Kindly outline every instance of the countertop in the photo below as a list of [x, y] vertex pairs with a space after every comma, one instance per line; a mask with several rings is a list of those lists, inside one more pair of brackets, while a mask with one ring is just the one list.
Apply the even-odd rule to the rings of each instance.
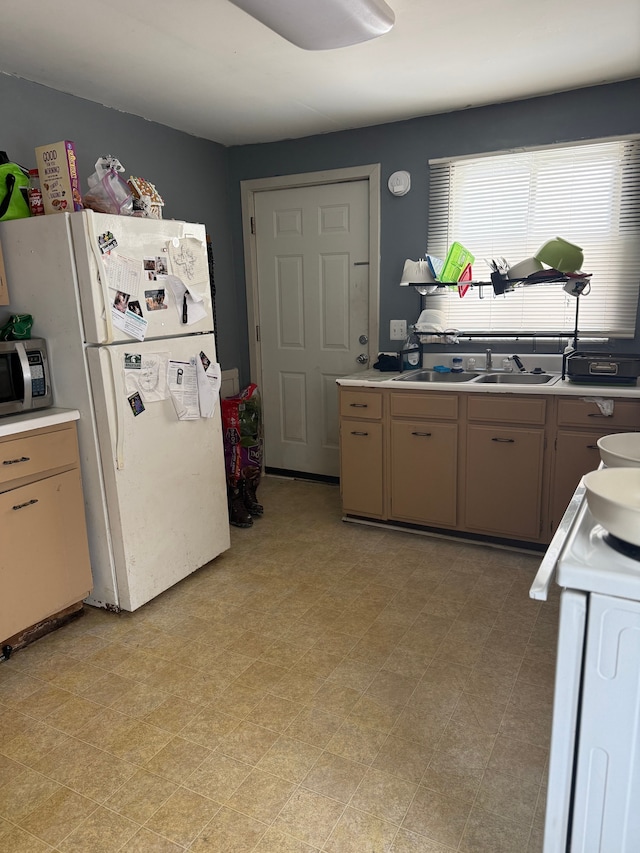
[[[430, 382], [394, 381], [398, 376], [407, 375], [396, 372], [381, 372], [375, 369], [369, 369], [337, 379], [337, 384], [342, 386], [394, 388], [396, 390], [420, 390], [425, 392], [444, 391], [455, 391], [467, 393], [514, 394], [523, 395], [556, 395], [585, 397], [626, 398], [640, 398], [640, 387], [636, 385], [591, 384], [575, 383], [561, 377], [561, 366], [546, 365], [543, 357], [537, 357], [535, 365], [559, 374], [548, 383], [529, 385], [507, 384], [489, 384], [472, 381], [464, 382], [448, 382], [444, 381]], [[448, 364], [444, 359], [440, 363]]]
[[14, 415], [5, 416], [0, 418], [0, 437], [5, 437], [36, 429], [53, 426], [79, 419], [80, 413], [76, 410], [57, 408], [48, 408], [46, 409], [34, 410]]

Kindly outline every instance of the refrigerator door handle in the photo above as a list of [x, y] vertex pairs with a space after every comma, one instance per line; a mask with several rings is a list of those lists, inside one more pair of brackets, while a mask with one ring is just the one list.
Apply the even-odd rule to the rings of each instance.
[[23, 381], [23, 407], [25, 411], [31, 409], [32, 391], [32, 379], [30, 366], [25, 346], [23, 342], [17, 341], [15, 344], [15, 349], [20, 363]]
[[97, 266], [98, 274], [102, 292], [106, 327], [106, 340], [104, 343], [109, 344], [113, 342], [114, 336], [107, 276], [105, 267], [102, 256], [96, 238], [96, 229], [92, 210], [86, 209], [85, 225], [87, 242], [91, 249]]
[[122, 358], [122, 354], [117, 351], [114, 348], [104, 347], [99, 348], [108, 354], [111, 370], [114, 393], [114, 403], [116, 418], [116, 464], [117, 470], [123, 470], [125, 466], [124, 455], [124, 413], [121, 398], [119, 384], [120, 375], [118, 361], [118, 357]]

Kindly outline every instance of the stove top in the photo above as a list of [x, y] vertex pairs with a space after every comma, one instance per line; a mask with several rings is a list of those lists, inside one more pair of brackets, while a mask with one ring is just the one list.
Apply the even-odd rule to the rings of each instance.
[[609, 532], [604, 531], [603, 538], [606, 544], [619, 553], [636, 561], [640, 561], [640, 546], [638, 546], [623, 540]]
[[640, 600], [640, 549], [613, 536], [594, 520], [588, 508], [584, 494], [573, 517], [569, 521], [567, 532], [556, 560], [556, 582], [563, 587]]

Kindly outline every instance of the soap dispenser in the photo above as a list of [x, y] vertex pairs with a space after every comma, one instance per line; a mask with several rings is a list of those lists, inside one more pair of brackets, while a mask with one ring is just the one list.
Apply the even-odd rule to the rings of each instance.
[[419, 338], [415, 331], [415, 327], [411, 327], [411, 330], [404, 343], [400, 353], [401, 371], [416, 369], [421, 366], [421, 343]]

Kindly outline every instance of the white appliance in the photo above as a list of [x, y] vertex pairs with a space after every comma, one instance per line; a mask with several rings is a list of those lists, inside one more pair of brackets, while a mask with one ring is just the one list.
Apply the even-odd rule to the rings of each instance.
[[590, 515], [583, 485], [579, 485], [542, 562], [530, 592], [532, 598], [546, 600], [553, 581], [560, 586], [560, 613], [548, 788], [543, 853], [637, 853], [640, 849], [640, 646], [640, 550], [612, 538]]
[[[47, 339], [55, 405], [80, 410], [78, 430], [94, 588], [88, 602], [98, 606], [133, 611], [225, 551], [230, 545], [220, 410], [219, 404], [213, 417], [179, 421], [172, 399], [151, 402], [135, 417], [124, 367], [124, 353], [144, 356], [157, 354], [185, 363], [202, 351], [213, 364], [216, 359], [204, 226], [180, 222], [104, 215], [88, 211], [51, 215], [0, 223], [0, 232], [12, 312], [34, 315], [34, 332]], [[115, 253], [138, 262], [143, 271], [135, 294], [148, 324], [143, 343], [114, 326], [111, 309], [116, 291], [110, 288], [99, 242], [111, 234], [117, 242]], [[166, 307], [143, 294], [162, 289], [166, 281], [152, 277], [173, 271], [183, 276], [184, 270], [171, 270], [170, 245], [181, 246], [187, 237], [193, 266], [205, 271], [206, 283], [199, 286], [201, 320], [185, 325], [177, 299], [165, 288]]]

